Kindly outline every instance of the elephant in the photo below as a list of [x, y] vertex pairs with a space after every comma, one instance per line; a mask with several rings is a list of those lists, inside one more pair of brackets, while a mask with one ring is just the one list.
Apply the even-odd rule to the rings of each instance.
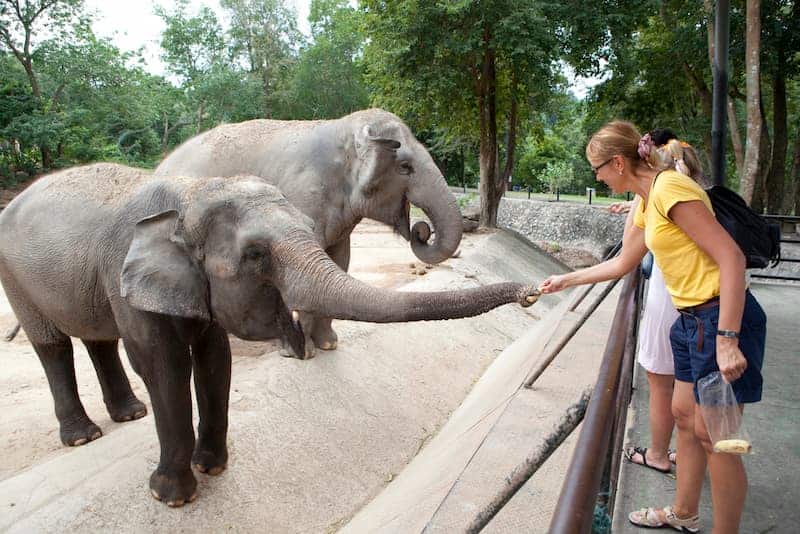
[[[533, 304], [540, 294], [534, 287], [516, 283], [501, 283], [454, 291], [414, 293], [375, 288], [351, 277], [334, 263], [316, 241], [312, 221], [289, 203], [279, 190], [254, 175], [225, 178], [160, 177], [116, 164], [97, 164], [55, 172], [38, 180], [14, 199], [0, 215], [0, 280], [12, 307], [42, 363], [50, 386], [63, 442], [74, 446], [99, 437], [102, 431], [89, 419], [78, 397], [70, 336], [82, 339], [95, 366], [106, 403], [113, 415], [143, 416], [143, 405], [134, 397], [117, 353], [121, 338], [133, 369], [143, 380], [150, 396], [160, 448], [160, 460], [148, 483], [154, 496], [174, 507], [195, 499], [197, 483], [191, 467], [214, 476], [226, 469], [231, 356], [228, 334], [257, 341], [283, 337], [298, 351], [303, 352], [309, 318], [314, 315], [370, 322], [418, 321], [473, 316], [507, 303]], [[190, 383], [193, 374], [200, 420], [194, 437]]]
[[[447, 260], [456, 250], [462, 237], [462, 217], [456, 201], [439, 169], [425, 148], [398, 116], [380, 109], [369, 109], [351, 114], [337, 120], [305, 121], [256, 120], [219, 126], [186, 141], [165, 158], [154, 172], [163, 176], [227, 177], [242, 174], [256, 175], [277, 186], [294, 206], [314, 221], [317, 242], [343, 270], [347, 271], [350, 259], [350, 234], [363, 217], [385, 223], [410, 242], [413, 253], [423, 262], [433, 264]], [[311, 321], [311, 342], [306, 345], [307, 353], [295, 355], [302, 359], [313, 357], [316, 347], [327, 350], [336, 349], [338, 341], [329, 317], [317, 317]], [[410, 228], [410, 203], [421, 208], [433, 224], [433, 231], [426, 222], [420, 221]]]

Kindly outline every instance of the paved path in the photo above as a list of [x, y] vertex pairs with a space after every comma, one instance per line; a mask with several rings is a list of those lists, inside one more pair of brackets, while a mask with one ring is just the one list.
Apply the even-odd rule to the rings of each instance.
[[[745, 423], [753, 440], [754, 453], [744, 459], [750, 483], [740, 531], [744, 533], [795, 533], [800, 531], [800, 419], [800, 343], [797, 338], [800, 327], [800, 286], [755, 283], [751, 289], [767, 313], [768, 321], [765, 361], [763, 370], [764, 388], [763, 401], [745, 409]], [[628, 524], [627, 512], [646, 506], [662, 506], [670, 503], [675, 491], [675, 479], [623, 461], [620, 490], [617, 499], [612, 532], [617, 533], [647, 532]], [[649, 434], [647, 410], [647, 387], [645, 374], [639, 371], [636, 381], [637, 388], [632, 403], [627, 440], [630, 444], [647, 444]], [[700, 512], [705, 531], [710, 533], [712, 524], [710, 485], [707, 477], [704, 487]]]

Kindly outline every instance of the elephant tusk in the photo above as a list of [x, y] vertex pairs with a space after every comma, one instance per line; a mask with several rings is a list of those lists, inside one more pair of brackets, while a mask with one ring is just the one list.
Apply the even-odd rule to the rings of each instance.
[[296, 327], [299, 326], [300, 320], [300, 314], [297, 310], [293, 310], [295, 311], [292, 311], [292, 319]]

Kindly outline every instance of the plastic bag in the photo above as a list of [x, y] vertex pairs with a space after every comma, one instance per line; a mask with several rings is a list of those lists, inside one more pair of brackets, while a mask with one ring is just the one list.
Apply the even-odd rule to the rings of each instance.
[[750, 453], [752, 449], [750, 438], [743, 423], [742, 415], [731, 384], [726, 382], [718, 371], [699, 379], [697, 384], [700, 409], [715, 452], [720, 452], [744, 455]]

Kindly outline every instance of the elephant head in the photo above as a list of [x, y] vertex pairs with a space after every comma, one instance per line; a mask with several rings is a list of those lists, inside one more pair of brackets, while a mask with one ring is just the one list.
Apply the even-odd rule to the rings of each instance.
[[[425, 263], [438, 263], [447, 259], [456, 251], [462, 237], [462, 217], [456, 201], [439, 169], [424, 146], [415, 138], [408, 127], [397, 116], [382, 110], [374, 109], [356, 113], [344, 119], [350, 119], [357, 162], [353, 167], [356, 197], [350, 201], [363, 216], [387, 223], [410, 242], [414, 254]], [[432, 231], [426, 222], [420, 221], [410, 228], [410, 203], [421, 208], [433, 225], [434, 242], [428, 243]]]
[[185, 193], [182, 208], [157, 213], [138, 222], [121, 273], [121, 294], [133, 308], [168, 315], [217, 322], [230, 333], [246, 339], [268, 339], [283, 335], [300, 357], [304, 356], [308, 333], [303, 330], [304, 317], [311, 315], [371, 322], [398, 322], [457, 318], [477, 315], [503, 304], [514, 302], [527, 306], [534, 303], [539, 293], [534, 287], [515, 283], [503, 283], [465, 290], [421, 293], [401, 292], [374, 288], [351, 277], [333, 262], [315, 240], [311, 221], [286, 201], [277, 189], [256, 178], [241, 177], [233, 179], [207, 179]]

